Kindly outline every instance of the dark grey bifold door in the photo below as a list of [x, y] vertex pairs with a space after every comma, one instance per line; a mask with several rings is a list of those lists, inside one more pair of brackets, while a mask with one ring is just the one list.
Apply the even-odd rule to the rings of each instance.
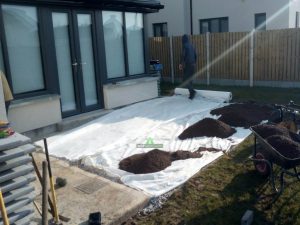
[[61, 100], [61, 104], [63, 116], [68, 116], [77, 114], [102, 108], [101, 99], [101, 85], [99, 73], [95, 65], [96, 43], [94, 20], [93, 12], [61, 11], [52, 12], [52, 18], [57, 65]]

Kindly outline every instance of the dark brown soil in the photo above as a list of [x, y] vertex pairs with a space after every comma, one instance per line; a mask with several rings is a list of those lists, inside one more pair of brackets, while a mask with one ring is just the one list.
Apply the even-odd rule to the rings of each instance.
[[209, 137], [213, 137], [226, 138], [230, 136], [236, 132], [236, 130], [232, 128], [228, 125], [220, 121], [210, 118], [206, 118], [189, 127], [180, 134], [178, 138], [181, 140], [190, 139], [188, 138], [202, 137], [204, 136]]
[[124, 159], [119, 163], [119, 168], [122, 170], [136, 174], [144, 174], [156, 172], [163, 170], [171, 165], [172, 161], [169, 153], [155, 149], [147, 153], [137, 154], [134, 155]]
[[266, 139], [271, 146], [272, 146], [280, 153], [284, 156], [290, 159], [300, 158], [300, 144], [294, 141], [287, 137], [279, 135], [273, 135], [275, 136], [271, 136]]
[[248, 128], [252, 126], [256, 125], [260, 123], [264, 120], [268, 120], [270, 117], [273, 110], [273, 108], [267, 105], [264, 105], [251, 102], [247, 102], [249, 103], [243, 103], [231, 104], [222, 108], [219, 108], [211, 111], [212, 116], [213, 115], [220, 115], [222, 116], [218, 119], [221, 121], [231, 126]]
[[[136, 174], [141, 174], [154, 173], [165, 169], [171, 165], [172, 161], [181, 160], [185, 160], [191, 158], [201, 158], [202, 156], [200, 149], [203, 151], [205, 151], [205, 148], [201, 148], [195, 152], [183, 151], [177, 151], [171, 153], [155, 149], [147, 153], [137, 154], [124, 159], [119, 163], [119, 169]], [[214, 149], [206, 149], [208, 151], [218, 151], [220, 150]]]
[[261, 124], [263, 125], [257, 125], [252, 127], [254, 131], [258, 134], [263, 138], [265, 139], [271, 136], [275, 135], [279, 135], [287, 137], [291, 137], [289, 135], [289, 130], [287, 128], [273, 125], [265, 124]]
[[205, 151], [212, 152], [218, 152], [223, 150], [212, 148], [207, 148], [201, 147], [196, 151], [200, 153]]
[[254, 131], [258, 133], [261, 137], [265, 139], [271, 136], [276, 135], [280, 135], [289, 138], [291, 138], [293, 141], [300, 142], [300, 136], [297, 134], [293, 132], [289, 131], [289, 129], [283, 126], [279, 125], [261, 124], [263, 125], [257, 125], [252, 127]]

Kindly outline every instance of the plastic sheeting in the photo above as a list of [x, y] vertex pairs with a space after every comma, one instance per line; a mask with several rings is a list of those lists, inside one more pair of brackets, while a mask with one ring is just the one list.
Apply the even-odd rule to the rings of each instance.
[[[230, 92], [211, 91], [209, 90], [196, 90], [196, 96], [204, 98], [208, 100], [220, 102], [229, 102], [231, 99], [232, 101], [232, 93]], [[175, 90], [175, 94], [188, 96], [189, 95], [189, 91], [187, 89], [181, 88], [176, 88]]]
[[186, 96], [179, 95], [175, 96], [160, 98], [139, 103], [117, 110], [105, 116], [73, 130], [61, 134], [48, 139], [49, 148], [50, 154], [73, 161], [80, 159], [85, 166], [104, 169], [109, 175], [119, 177], [123, 183], [136, 189], [139, 189], [152, 196], [158, 196], [167, 192], [182, 184], [186, 181], [206, 165], [215, 160], [223, 154], [223, 152], [211, 153], [213, 152], [205, 152], [203, 157], [197, 159], [193, 159], [174, 161], [171, 166], [162, 171], [156, 173], [135, 175], [118, 169], [118, 165], [121, 160], [134, 154], [145, 153], [152, 150], [154, 148], [140, 148], [139, 144], [145, 144], [150, 138], [154, 144], [164, 145], [159, 149], [170, 152], [180, 150], [194, 151], [201, 147], [211, 147], [227, 151], [234, 145], [239, 143], [250, 134], [250, 131], [242, 128], [237, 128], [237, 132], [230, 137], [226, 139], [202, 137], [190, 139], [182, 141], [177, 138], [180, 133], [189, 126], [206, 117], [218, 118], [210, 115], [210, 110], [225, 106], [224, 99], [220, 100], [204, 98], [198, 95], [191, 101]]

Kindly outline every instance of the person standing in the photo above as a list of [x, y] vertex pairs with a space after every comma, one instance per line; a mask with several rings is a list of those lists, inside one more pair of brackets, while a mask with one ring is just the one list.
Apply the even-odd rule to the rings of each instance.
[[179, 69], [184, 71], [184, 75], [183, 78], [184, 82], [188, 83], [184, 86], [189, 89], [189, 99], [193, 99], [196, 93], [196, 92], [193, 88], [193, 76], [195, 73], [196, 69], [197, 55], [194, 47], [190, 41], [188, 35], [187, 36], [186, 34], [182, 36], [182, 53], [181, 62], [179, 66]]
[[8, 111], [10, 104], [13, 99], [13, 96], [7, 80], [3, 72], [1, 70], [0, 73], [0, 77], [2, 84], [4, 94], [4, 98], [5, 102], [6, 111], [8, 114]]

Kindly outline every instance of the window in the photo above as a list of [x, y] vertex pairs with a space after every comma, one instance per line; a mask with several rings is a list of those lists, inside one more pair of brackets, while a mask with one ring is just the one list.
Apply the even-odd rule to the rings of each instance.
[[201, 23], [201, 27], [200, 30], [201, 28], [201, 33], [208, 33], [209, 31], [209, 21], [202, 21]]
[[295, 28], [299, 28], [300, 26], [300, 20], [299, 22], [300, 18], [300, 12], [296, 12], [296, 19]]
[[228, 26], [229, 28], [228, 19], [222, 19], [220, 22], [220, 32], [228, 32], [229, 30], [229, 29]]
[[102, 15], [103, 17], [104, 40], [105, 42], [105, 52], [106, 56], [107, 74], [108, 78], [114, 78], [121, 77], [125, 76], [125, 61], [123, 39], [123, 18], [121, 12], [103, 11]]
[[45, 89], [44, 82], [40, 45], [38, 25], [37, 9], [34, 7], [7, 5], [2, 5], [3, 19], [4, 26], [7, 45], [8, 56], [10, 67], [12, 85], [14, 94], [18, 94]]
[[255, 29], [260, 30], [266, 30], [266, 13], [258, 13], [260, 14], [255, 14]]
[[144, 44], [143, 19], [143, 15], [140, 13], [125, 13], [126, 23], [127, 45], [128, 57], [128, 61], [129, 75], [134, 75], [143, 74], [145, 71], [144, 50]]
[[144, 38], [143, 13], [132, 13], [126, 12], [126, 13], [110, 11], [103, 11], [102, 13], [104, 34], [105, 50], [106, 57], [107, 75], [108, 79], [125, 77], [132, 75], [137, 75], [145, 73], [144, 48]]
[[200, 20], [200, 33], [203, 34], [208, 32], [212, 33], [227, 32], [229, 31], [229, 28], [228, 17], [224, 17], [222, 18], [204, 19]]
[[153, 24], [153, 33], [154, 37], [167, 37], [168, 35], [168, 30], [167, 23], [157, 23]]

